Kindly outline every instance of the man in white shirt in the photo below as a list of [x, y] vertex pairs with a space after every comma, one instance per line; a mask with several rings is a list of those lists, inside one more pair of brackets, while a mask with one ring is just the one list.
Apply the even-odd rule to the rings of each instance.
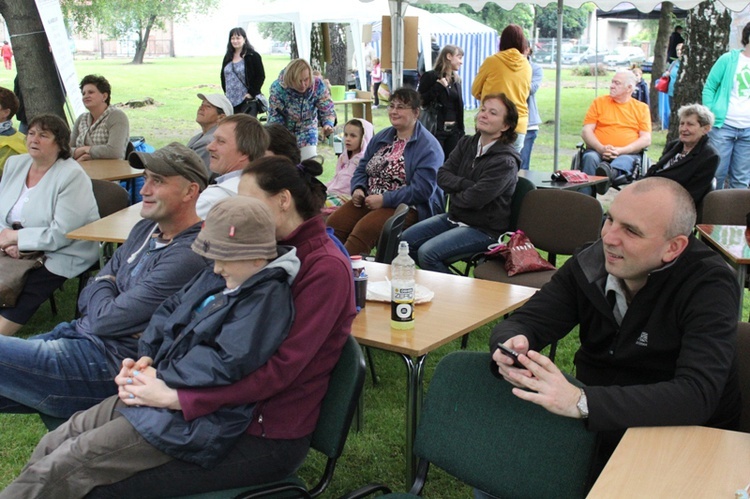
[[264, 156], [269, 144], [269, 138], [267, 132], [257, 119], [244, 113], [226, 117], [218, 126], [213, 135], [213, 141], [206, 147], [210, 157], [209, 167], [211, 172], [218, 175], [215, 180], [215, 184], [209, 186], [201, 194], [198, 200], [196, 210], [199, 216], [204, 219], [213, 205], [220, 200], [237, 195], [237, 189], [242, 171], [251, 161]]
[[201, 104], [197, 110], [196, 121], [201, 127], [202, 131], [190, 139], [186, 146], [198, 154], [203, 161], [210, 176], [211, 173], [209, 169], [210, 155], [207, 149], [208, 144], [212, 142], [214, 133], [219, 124], [224, 118], [233, 114], [233, 107], [230, 101], [222, 94], [202, 94], [200, 93], [196, 95], [201, 99]]

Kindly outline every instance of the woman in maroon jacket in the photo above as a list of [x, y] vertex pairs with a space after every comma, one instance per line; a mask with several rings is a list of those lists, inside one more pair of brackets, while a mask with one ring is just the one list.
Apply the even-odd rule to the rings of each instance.
[[276, 234], [279, 244], [295, 247], [302, 266], [292, 286], [296, 317], [289, 334], [276, 353], [265, 365], [235, 384], [222, 387], [172, 390], [157, 378], [143, 379], [143, 384], [128, 384], [125, 376], [117, 376], [121, 399], [130, 405], [144, 405], [182, 410], [187, 421], [211, 413], [223, 406], [256, 403], [253, 420], [248, 430], [227, 457], [211, 470], [182, 461], [174, 461], [110, 486], [95, 489], [89, 497], [141, 497], [178, 496], [265, 483], [283, 478], [296, 471], [306, 456], [332, 370], [350, 333], [352, 322], [356, 314], [350, 263], [327, 235], [320, 213], [325, 197], [325, 187], [315, 177], [323, 171], [317, 163], [296, 166], [284, 157], [265, 157], [252, 163], [244, 170], [238, 194], [253, 196], [266, 202], [276, 219]]

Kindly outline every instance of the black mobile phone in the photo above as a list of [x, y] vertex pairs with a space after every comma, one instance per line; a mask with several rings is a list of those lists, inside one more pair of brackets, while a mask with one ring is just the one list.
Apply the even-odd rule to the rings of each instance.
[[504, 354], [509, 357], [513, 359], [513, 367], [521, 369], [526, 369], [526, 367], [522, 365], [518, 359], [519, 353], [507, 347], [501, 343], [497, 343], [497, 348]]

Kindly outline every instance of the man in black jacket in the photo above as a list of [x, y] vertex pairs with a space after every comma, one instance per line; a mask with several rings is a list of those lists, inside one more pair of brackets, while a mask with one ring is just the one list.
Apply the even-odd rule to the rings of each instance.
[[[600, 432], [599, 467], [603, 465], [628, 426], [701, 425], [732, 429], [739, 423], [740, 401], [736, 356], [737, 311], [740, 290], [734, 274], [722, 258], [691, 235], [696, 213], [691, 196], [676, 182], [663, 178], [648, 178], [628, 186], [613, 200], [599, 241], [577, 252], [529, 302], [494, 329], [489, 346], [502, 376], [516, 386], [513, 394], [561, 416], [582, 419], [590, 430]], [[582, 389], [570, 383], [550, 360], [537, 351], [566, 335], [579, 324], [581, 348], [575, 353], [576, 377], [585, 385]], [[495, 348], [499, 341], [519, 353], [519, 360], [527, 369], [512, 368], [512, 360]]]

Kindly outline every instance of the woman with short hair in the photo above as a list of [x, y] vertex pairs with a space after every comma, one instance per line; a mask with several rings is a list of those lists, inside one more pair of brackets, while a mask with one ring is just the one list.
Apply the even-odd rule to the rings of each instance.
[[272, 84], [270, 89], [268, 123], [281, 123], [297, 137], [297, 144], [300, 149], [302, 160], [317, 156], [318, 130], [319, 124], [323, 129], [323, 133], [327, 136], [332, 133], [336, 117], [334, 106], [329, 90], [322, 77], [313, 75], [312, 69], [308, 62], [303, 59], [296, 59], [291, 61]]
[[650, 167], [644, 177], [658, 176], [671, 179], [681, 184], [691, 195], [696, 205], [700, 203], [704, 196], [710, 191], [713, 179], [720, 161], [719, 154], [709, 141], [709, 134], [714, 122], [714, 114], [705, 106], [695, 103], [680, 107], [678, 111], [679, 127], [679, 138], [667, 144], [659, 161]]
[[418, 120], [420, 109], [420, 98], [418, 93], [411, 88], [403, 87], [392, 93], [388, 113], [391, 126], [376, 134], [369, 143], [353, 175], [351, 184], [352, 198], [334, 212], [327, 221], [337, 238], [343, 242], [350, 255], [369, 253], [376, 244], [383, 226], [399, 204], [404, 203], [412, 207], [406, 217], [405, 227], [444, 211], [442, 193], [437, 186], [437, 171], [444, 159], [440, 144]]
[[15, 94], [10, 90], [0, 86], [0, 176], [2, 176], [4, 166], [7, 159], [11, 156], [27, 152], [25, 141], [25, 135], [14, 128], [12, 120], [19, 107], [19, 101]]
[[87, 75], [80, 81], [83, 103], [88, 111], [79, 116], [75, 123], [71, 132], [70, 143], [73, 159], [80, 161], [95, 159], [125, 159], [126, 151], [130, 133], [128, 118], [124, 112], [110, 105], [111, 99], [111, 85], [104, 76], [94, 75]]
[[91, 267], [98, 260], [98, 248], [95, 242], [70, 240], [65, 236], [69, 232], [100, 218], [90, 179], [79, 164], [71, 158], [70, 132], [66, 123], [55, 115], [40, 115], [31, 120], [26, 141], [29, 153], [9, 157], [0, 184], [0, 251], [12, 258], [19, 258], [22, 252], [40, 251], [44, 253], [44, 265], [40, 268], [30, 271], [15, 307], [0, 308], [0, 334], [13, 335], [29, 320], [43, 302], [69, 278], [75, 277]]

